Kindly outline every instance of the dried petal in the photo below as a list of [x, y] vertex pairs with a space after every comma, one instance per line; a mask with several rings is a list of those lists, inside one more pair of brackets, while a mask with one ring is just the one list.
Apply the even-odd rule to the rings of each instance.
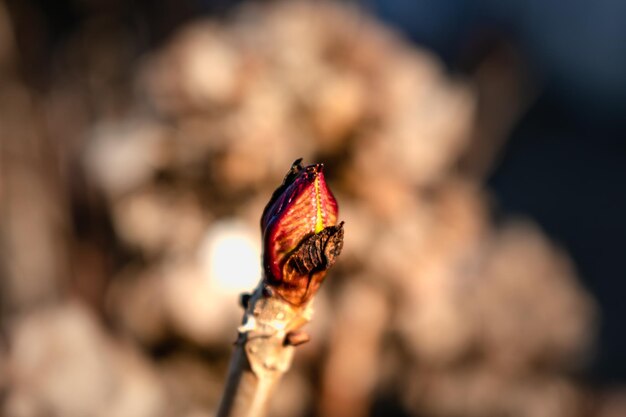
[[303, 240], [296, 250], [289, 255], [282, 269], [282, 279], [276, 286], [276, 291], [282, 298], [295, 305], [303, 304], [314, 295], [325, 278], [326, 272], [334, 263], [336, 258], [341, 252], [343, 245], [343, 222], [336, 226], [328, 226], [318, 234], [312, 234]]

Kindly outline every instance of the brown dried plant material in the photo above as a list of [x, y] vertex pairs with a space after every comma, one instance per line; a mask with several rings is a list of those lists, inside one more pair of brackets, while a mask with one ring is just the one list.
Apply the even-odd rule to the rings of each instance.
[[46, 308], [23, 316], [11, 323], [10, 332], [12, 343], [8, 354], [11, 362], [10, 386], [5, 403], [0, 410], [3, 415], [19, 417], [51, 415], [74, 417], [89, 415], [96, 417], [120, 417], [125, 416], [150, 417], [159, 416], [165, 409], [164, 392], [149, 363], [132, 348], [109, 337], [93, 315], [83, 306], [77, 303], [68, 303], [64, 306]]
[[13, 26], [6, 9], [4, 2], [0, 2], [0, 75], [14, 66], [15, 60], [15, 41], [13, 31]]
[[329, 354], [323, 372], [323, 400], [320, 415], [331, 417], [363, 417], [369, 415], [370, 403], [374, 391], [379, 380], [382, 369], [380, 358], [390, 313], [390, 308], [385, 292], [378, 286], [368, 283], [367, 279], [353, 280], [341, 290], [339, 308], [333, 315], [333, 324]]
[[41, 123], [43, 119], [34, 94], [17, 80], [9, 79], [0, 89], [0, 268], [0, 303], [5, 314], [25, 311], [42, 303], [55, 301], [67, 286], [68, 264], [66, 246], [57, 242], [63, 241], [64, 231], [68, 224], [68, 215], [63, 197], [63, 189], [55, 165], [58, 161], [58, 149], [46, 139]]
[[167, 252], [172, 253], [188, 253], [198, 246], [204, 231], [209, 223], [206, 215], [202, 211], [196, 196], [190, 193], [176, 192], [168, 188], [146, 187], [118, 199], [113, 203], [112, 212], [114, 225], [123, 241], [131, 247], [136, 248], [148, 254]]
[[601, 395], [596, 406], [596, 410], [593, 416], [598, 417], [618, 417], [626, 415], [626, 389], [623, 387], [611, 389]]
[[[563, 253], [544, 238], [534, 226], [518, 220], [509, 224], [495, 235], [487, 248], [490, 252], [483, 269], [483, 277], [472, 287], [469, 295], [474, 301], [471, 306], [472, 312], [483, 325], [478, 329], [486, 356], [496, 368], [516, 373], [538, 366], [559, 369], [568, 369], [584, 362], [591, 349], [589, 335], [595, 320], [594, 303], [572, 278], [574, 274], [573, 266]], [[487, 321], [485, 317], [495, 317]]]
[[[403, 328], [403, 336], [411, 345], [420, 365], [414, 365], [405, 397], [411, 408], [435, 416], [465, 415], [480, 416], [514, 415], [523, 417], [546, 416], [586, 416], [587, 391], [566, 375], [581, 368], [590, 349], [595, 307], [593, 302], [577, 285], [572, 267], [562, 253], [546, 240], [532, 224], [518, 221], [509, 223], [481, 238], [469, 264], [452, 274], [450, 270], [432, 265], [422, 273], [430, 274], [419, 280], [422, 295], [410, 297], [411, 302], [423, 308], [413, 310], [417, 321]], [[443, 253], [448, 257], [459, 250], [451, 247]]]

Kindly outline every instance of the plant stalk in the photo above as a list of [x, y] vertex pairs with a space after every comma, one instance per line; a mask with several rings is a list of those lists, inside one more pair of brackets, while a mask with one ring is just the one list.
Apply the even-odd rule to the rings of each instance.
[[[283, 374], [290, 368], [294, 352], [294, 345], [306, 339], [299, 329], [310, 320], [312, 310], [309, 303], [296, 307], [284, 301], [262, 282], [244, 304], [245, 311], [231, 360], [223, 396], [216, 417], [262, 417], [266, 415], [271, 397]], [[243, 296], [243, 300], [249, 297]]]

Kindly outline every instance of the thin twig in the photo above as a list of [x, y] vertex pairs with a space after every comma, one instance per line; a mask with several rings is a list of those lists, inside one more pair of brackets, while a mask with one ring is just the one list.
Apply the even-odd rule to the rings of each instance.
[[309, 321], [311, 314], [310, 303], [303, 307], [295, 307], [284, 301], [261, 283], [250, 298], [239, 331], [239, 336], [231, 360], [226, 385], [217, 416], [222, 417], [260, 417], [265, 415], [272, 394], [281, 377], [290, 367], [294, 352], [294, 347], [290, 341], [300, 328]]

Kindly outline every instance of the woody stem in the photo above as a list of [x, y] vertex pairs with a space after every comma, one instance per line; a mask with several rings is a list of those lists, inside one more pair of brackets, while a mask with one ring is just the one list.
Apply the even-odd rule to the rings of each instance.
[[225, 387], [217, 417], [262, 417], [266, 415], [269, 405], [270, 398], [282, 376], [290, 367], [295, 348], [286, 342], [288, 333], [298, 329], [309, 320], [310, 307], [295, 308], [275, 295], [263, 291], [262, 282], [250, 298], [239, 331], [239, 336], [231, 360]]

